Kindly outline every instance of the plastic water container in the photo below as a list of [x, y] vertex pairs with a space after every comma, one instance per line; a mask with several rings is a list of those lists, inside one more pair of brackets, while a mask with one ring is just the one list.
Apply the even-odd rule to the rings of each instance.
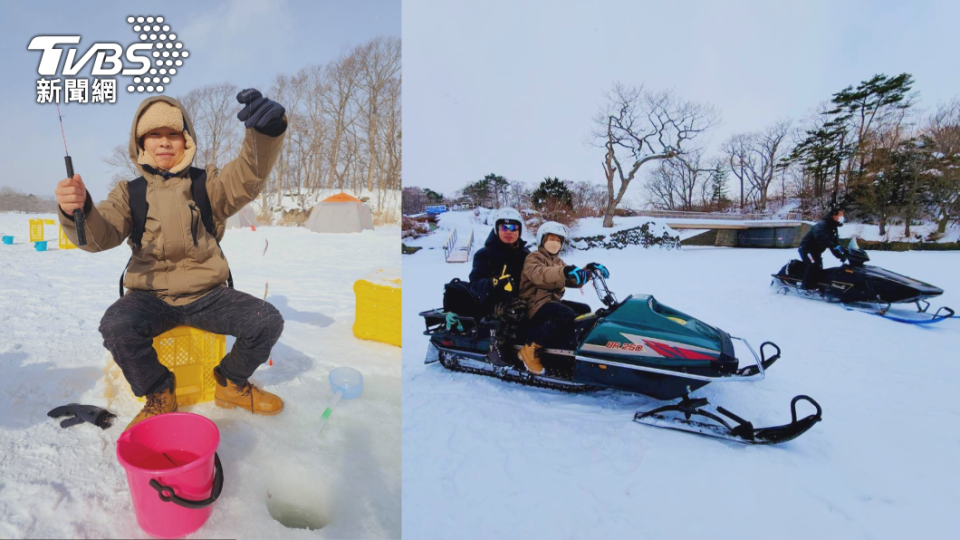
[[36, 242], [35, 243], [35, 249], [40, 252], [47, 251], [47, 247], [48, 241], [38, 241]]
[[205, 417], [189, 413], [174, 412], [157, 415], [141, 422], [121, 434], [117, 442], [117, 458], [125, 470], [138, 524], [145, 533], [158, 538], [179, 538], [196, 531], [206, 522], [212, 511], [212, 505], [220, 495], [223, 485], [223, 470], [216, 452], [220, 437], [216, 425]]
[[14, 240], [13, 236], [8, 235], [2, 237], [2, 243], [6, 245], [12, 245]]
[[335, 393], [341, 393], [343, 399], [354, 399], [358, 397], [362, 394], [363, 386], [363, 378], [361, 373], [355, 369], [346, 366], [336, 368], [330, 372], [329, 379], [331, 390]]

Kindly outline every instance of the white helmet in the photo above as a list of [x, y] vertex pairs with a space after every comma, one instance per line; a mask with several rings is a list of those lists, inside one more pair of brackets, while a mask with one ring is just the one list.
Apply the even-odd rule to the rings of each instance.
[[544, 235], [553, 234], [561, 237], [565, 244], [569, 234], [568, 229], [561, 223], [553, 221], [549, 221], [542, 224], [538, 230], [537, 235], [537, 245], [542, 247]]
[[522, 231], [523, 219], [520, 213], [513, 208], [505, 207], [497, 210], [494, 214], [494, 228], [496, 231], [497, 225], [500, 221], [514, 221], [520, 224]]

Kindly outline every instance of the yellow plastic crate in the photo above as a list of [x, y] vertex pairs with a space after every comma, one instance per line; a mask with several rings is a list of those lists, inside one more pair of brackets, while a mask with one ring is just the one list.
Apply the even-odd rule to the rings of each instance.
[[78, 246], [74, 245], [64, 233], [62, 227], [63, 226], [58, 226], [59, 230], [59, 249], [76, 249]]
[[177, 387], [176, 391], [178, 406], [189, 405], [213, 400], [216, 387], [212, 372], [226, 354], [226, 340], [224, 335], [215, 334], [190, 327], [180, 326], [153, 339], [153, 346], [157, 352], [160, 362], [175, 374]]
[[54, 220], [37, 218], [29, 220], [29, 241], [31, 242], [44, 241], [44, 225], [53, 225], [55, 224]]
[[358, 338], [374, 340], [401, 347], [401, 313], [402, 293], [400, 272], [396, 270], [387, 270], [383, 269], [355, 282], [353, 288], [356, 295], [356, 313], [353, 331]]

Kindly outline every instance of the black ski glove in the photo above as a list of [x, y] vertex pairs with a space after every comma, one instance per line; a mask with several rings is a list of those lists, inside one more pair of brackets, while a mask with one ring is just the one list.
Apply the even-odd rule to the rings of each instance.
[[245, 128], [253, 128], [265, 135], [272, 137], [276, 137], [282, 134], [287, 126], [284, 107], [278, 103], [266, 98], [256, 89], [246, 89], [238, 93], [237, 98], [238, 102], [246, 106], [237, 114], [238, 119], [244, 122]]
[[85, 422], [93, 424], [103, 429], [111, 428], [113, 420], [117, 416], [104, 409], [90, 405], [82, 405], [74, 403], [65, 406], [61, 406], [54, 409], [47, 413], [49, 417], [56, 418], [67, 415], [73, 415], [72, 417], [64, 420], [59, 424], [63, 428], [67, 428]]

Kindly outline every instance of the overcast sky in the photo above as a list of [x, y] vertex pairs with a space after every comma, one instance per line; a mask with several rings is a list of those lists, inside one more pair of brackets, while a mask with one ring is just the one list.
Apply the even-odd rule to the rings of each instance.
[[403, 0], [404, 109], [404, 185], [426, 187], [449, 194], [492, 171], [513, 180], [538, 182], [548, 175], [573, 180], [603, 181], [601, 150], [584, 145], [604, 92], [617, 80], [654, 89], [672, 89], [682, 98], [712, 103], [722, 111], [722, 124], [711, 132], [710, 147], [715, 148], [732, 133], [761, 129], [779, 118], [802, 118], [834, 93], [878, 74], [913, 73], [922, 106], [931, 107], [960, 94], [958, 27], [960, 2], [867, 2], [593, 1], [458, 2]]
[[[0, 3], [0, 122], [0, 186], [9, 186], [30, 193], [52, 195], [57, 182], [65, 177], [63, 144], [54, 104], [37, 104], [36, 86], [41, 52], [26, 50], [31, 38], [37, 35], [80, 35], [78, 59], [93, 42], [115, 42], [125, 46], [139, 40], [125, 20], [130, 15], [163, 16], [191, 55], [165, 90], [166, 95], [177, 96], [203, 85], [228, 82], [241, 88], [256, 87], [266, 92], [277, 73], [293, 74], [309, 64], [324, 64], [342, 52], [378, 36], [401, 36], [400, 3], [392, 0], [282, 1], [277, 0], [193, 1], [168, 0], [163, 2], [103, 1], [80, 2], [6, 0]], [[112, 172], [102, 160], [117, 144], [127, 145], [132, 116], [146, 94], [129, 94], [121, 88], [115, 105], [62, 105], [67, 142], [77, 174], [81, 174], [95, 200], [104, 199]], [[118, 84], [127, 85], [131, 77], [117, 76]], [[77, 76], [91, 78], [88, 67]]]

